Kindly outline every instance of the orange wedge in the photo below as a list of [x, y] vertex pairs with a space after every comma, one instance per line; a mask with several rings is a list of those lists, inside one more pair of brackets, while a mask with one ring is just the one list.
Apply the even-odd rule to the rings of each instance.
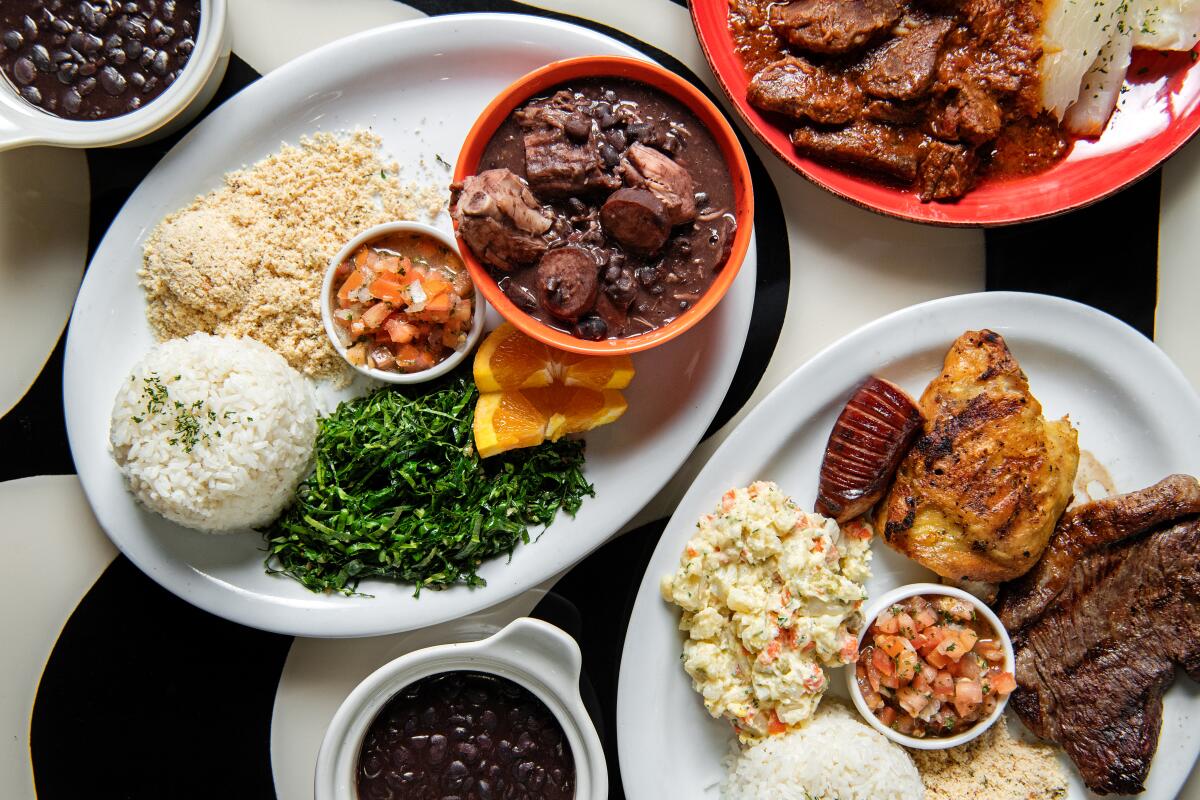
[[553, 381], [553, 368], [548, 347], [522, 333], [509, 323], [504, 323], [486, 337], [475, 356], [473, 371], [476, 384], [480, 393], [549, 386]]
[[519, 391], [481, 393], [477, 403], [473, 426], [476, 447], [481, 457], [488, 457], [511, 449], [535, 446], [544, 441], [547, 420], [543, 413]]
[[487, 337], [474, 358], [474, 378], [480, 393], [474, 420], [475, 445], [482, 458], [512, 449], [533, 446], [547, 439], [555, 441], [565, 435], [587, 431], [618, 419], [627, 410], [627, 402], [619, 390], [629, 386], [635, 372], [631, 359], [626, 355], [615, 357], [595, 357], [555, 350], [523, 334], [506, 322]]
[[[631, 358], [627, 355], [611, 357], [598, 357], [577, 355], [577, 359], [569, 363], [560, 362], [562, 383], [567, 386], [589, 388], [597, 391], [606, 390], [625, 389], [631, 382], [635, 373]], [[574, 356], [578, 354], [568, 354]]]
[[527, 390], [523, 393], [532, 404], [546, 419], [545, 437], [555, 442], [564, 435], [584, 432], [615, 421], [627, 410], [627, 403], [620, 391], [616, 390], [599, 391], [556, 384], [548, 387]]

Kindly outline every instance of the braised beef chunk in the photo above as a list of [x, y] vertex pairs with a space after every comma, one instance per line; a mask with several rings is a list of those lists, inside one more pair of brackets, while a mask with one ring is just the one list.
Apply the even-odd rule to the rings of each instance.
[[952, 144], [930, 139], [920, 164], [917, 186], [920, 197], [923, 201], [940, 200], [962, 196], [970, 189], [974, 181], [978, 164], [978, 159], [974, 151], [960, 144]]
[[904, 35], [897, 36], [869, 53], [860, 66], [860, 84], [863, 91], [875, 97], [898, 100], [911, 100], [925, 95], [933, 82], [943, 41], [954, 25], [952, 19], [941, 17], [919, 25]]
[[926, 137], [911, 128], [902, 128], [860, 121], [841, 129], [823, 130], [801, 127], [792, 132], [791, 141], [799, 152], [814, 158], [879, 171], [906, 181], [912, 181], [917, 178], [921, 155]]
[[878, 99], [868, 99], [863, 106], [863, 118], [871, 121], [903, 126], [911, 126], [919, 124], [923, 117], [924, 107], [919, 103], [909, 103]]
[[966, 141], [975, 144], [982, 144], [996, 138], [1002, 127], [1002, 111], [996, 98], [983, 88], [968, 81], [962, 81], [936, 104], [939, 111], [929, 118], [929, 133], [937, 138]]
[[590, 118], [580, 113], [571, 94], [560, 91], [547, 102], [532, 105], [519, 112], [518, 120], [524, 131], [525, 174], [536, 194], [546, 198], [566, 197], [601, 190], [612, 190], [619, 187], [620, 181], [605, 162], [601, 150], [599, 131]]
[[844, 124], [853, 120], [862, 103], [862, 94], [858, 86], [845, 74], [817, 66], [800, 57], [788, 57], [761, 70], [751, 78], [748, 90], [748, 101], [761, 110], [784, 114], [795, 119], [807, 119], [820, 124], [833, 125]]
[[1177, 666], [1200, 680], [1200, 510], [1200, 495], [1194, 477], [1173, 476], [1148, 489], [1079, 506], [1062, 516], [1045, 555], [1031, 573], [1004, 587], [998, 610], [1013, 638], [1018, 687], [1009, 701], [1024, 723], [1039, 736], [1062, 745], [1090, 789], [1099, 794], [1141, 792], [1157, 747], [1162, 717], [1162, 696], [1173, 680]]
[[896, 0], [795, 0], [784, 5], [772, 6], [769, 19], [771, 26], [780, 37], [799, 49], [822, 54], [842, 54], [861, 48], [877, 35], [893, 26], [902, 17], [903, 5]]
[[467, 178], [460, 184], [452, 185], [451, 212], [465, 241], [490, 266], [506, 271], [536, 262], [546, 250], [547, 244], [541, 236], [552, 227], [552, 217], [538, 205], [526, 182], [508, 169], [492, 169]]

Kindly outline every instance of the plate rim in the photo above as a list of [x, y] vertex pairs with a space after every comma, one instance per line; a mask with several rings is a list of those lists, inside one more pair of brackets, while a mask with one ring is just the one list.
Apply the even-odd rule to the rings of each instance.
[[[636, 627], [651, 625], [654, 604], [662, 604], [656, 561], [671, 558], [683, 544], [680, 540], [691, 528], [694, 508], [711, 472], [725, 467], [731, 453], [735, 453], [744, 439], [759, 429], [759, 421], [778, 413], [777, 406], [813, 375], [817, 375], [844, 351], [868, 346], [881, 330], [906, 322], [917, 324], [939, 313], [956, 313], [980, 306], [973, 314], [1001, 317], [1006, 307], [1027, 311], [1032, 306], [1041, 306], [1048, 312], [1070, 313], [1082, 317], [1090, 325], [1100, 325], [1137, 348], [1163, 377], [1163, 387], [1173, 392], [1200, 417], [1200, 392], [1193, 388], [1183, 373], [1155, 343], [1123, 320], [1089, 305], [1053, 295], [1010, 291], [983, 291], [934, 299], [902, 308], [863, 325], [825, 347], [778, 383], [733, 429], [694, 478], [666, 524], [651, 555], [633, 601], [620, 656], [616, 706], [616, 730], [618, 757], [623, 788], [630, 800], [647, 798], [630, 772], [631, 762], [640, 752], [629, 732], [637, 727], [637, 705], [631, 687], [638, 685], [640, 676], [633, 674], [634, 662], [645, 662], [632, 654], [647, 641], [630, 635]], [[1178, 776], [1177, 792], [1187, 782], [1191, 766]], [[1200, 763], [1200, 736], [1195, 743], [1197, 755], [1192, 764]], [[849, 393], [850, 387], [838, 391]]]
[[[213, 577], [187, 564], [178, 564], [179, 571], [188, 570], [187, 578], [161, 568], [167, 559], [146, 558], [146, 553], [111, 533], [100, 474], [77, 455], [99, 445], [89, 441], [87, 421], [71, 409], [77, 376], [90, 371], [89, 352], [77, 311], [93, 302], [88, 289], [106, 277], [92, 267], [98, 256], [115, 246], [108, 240], [124, 213], [157, 170], [174, 162], [208, 121], [206, 117], [173, 146], [136, 187], [104, 233], [89, 263], [75, 302], [66, 341], [63, 374], [63, 398], [68, 441], [84, 491], [102, 529], [118, 549], [155, 582], [188, 603], [229, 621], [278, 634], [327, 638], [346, 638], [392, 634], [428, 627], [496, 606], [564, 572], [616, 535], [645, 504], [615, 513], [605, 535], [599, 535], [569, 562], [537, 570], [542, 575], [535, 583], [499, 586], [485, 599], [465, 603], [463, 609], [447, 609], [413, 622], [402, 612], [390, 614], [391, 623], [381, 622], [379, 612], [356, 614], [351, 606], [315, 618], [310, 609], [280, 596], [257, 593]], [[647, 54], [619, 40], [585, 26], [533, 15], [504, 13], [460, 13], [406, 20], [350, 34], [299, 56], [269, 72], [211, 111], [217, 113], [247, 93], [251, 97], [287, 84], [296, 70], [304, 70], [308, 63], [330, 57], [326, 54], [367, 41], [408, 34], [411, 29], [446, 28], [461, 36], [461, 27], [493, 28], [498, 25], [527, 29], [544, 38], [565, 32], [592, 42], [605, 51], [653, 61]], [[757, 273], [757, 250], [752, 245], [735, 281], [748, 296], [746, 314], [730, 317], [739, 358], [732, 359], [720, 380], [727, 395], [748, 337]], [[712, 401], [712, 415], [688, 437], [692, 444], [678, 455], [678, 463], [663, 478], [656, 493], [667, 484], [700, 441], [720, 407], [719, 399]], [[220, 598], [238, 596], [238, 603], [215, 601], [199, 586], [221, 584]], [[129, 496], [138, 513], [147, 513]]]

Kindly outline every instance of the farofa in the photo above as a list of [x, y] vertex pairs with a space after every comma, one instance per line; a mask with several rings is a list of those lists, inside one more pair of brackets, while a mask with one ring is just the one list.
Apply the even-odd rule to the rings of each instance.
[[1045, 743], [1029, 743], [1013, 736], [1008, 728], [1006, 718], [1002, 716], [989, 730], [970, 743], [945, 750], [910, 751], [926, 789], [926, 800], [1062, 800], [1067, 796], [1067, 777], [1057, 754], [1057, 748]]
[[289, 145], [250, 167], [226, 174], [223, 185], [163, 219], [145, 241], [140, 279], [147, 296], [147, 319], [159, 340], [186, 336], [197, 331], [230, 336], [249, 335], [280, 353], [293, 367], [309, 377], [347, 382], [352, 373], [328, 342], [320, 317], [319, 290], [327, 263], [347, 240], [370, 226], [396, 219], [434, 218], [444, 205], [444, 197], [435, 187], [400, 183], [396, 165], [384, 165], [379, 156], [380, 137], [365, 130], [339, 136], [322, 132]]

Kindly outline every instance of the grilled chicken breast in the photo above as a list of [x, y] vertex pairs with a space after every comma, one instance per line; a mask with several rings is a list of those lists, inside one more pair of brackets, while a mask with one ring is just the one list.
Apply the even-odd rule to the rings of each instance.
[[929, 384], [919, 402], [925, 421], [923, 433], [903, 461], [891, 490], [877, 512], [877, 528], [891, 547], [952, 581], [1008, 581], [1027, 572], [1040, 558], [1058, 519], [1070, 500], [1079, 457], [1076, 432], [1067, 419], [1047, 423], [1024, 375], [1001, 336], [988, 330], [966, 332], [950, 347], [941, 374]]

